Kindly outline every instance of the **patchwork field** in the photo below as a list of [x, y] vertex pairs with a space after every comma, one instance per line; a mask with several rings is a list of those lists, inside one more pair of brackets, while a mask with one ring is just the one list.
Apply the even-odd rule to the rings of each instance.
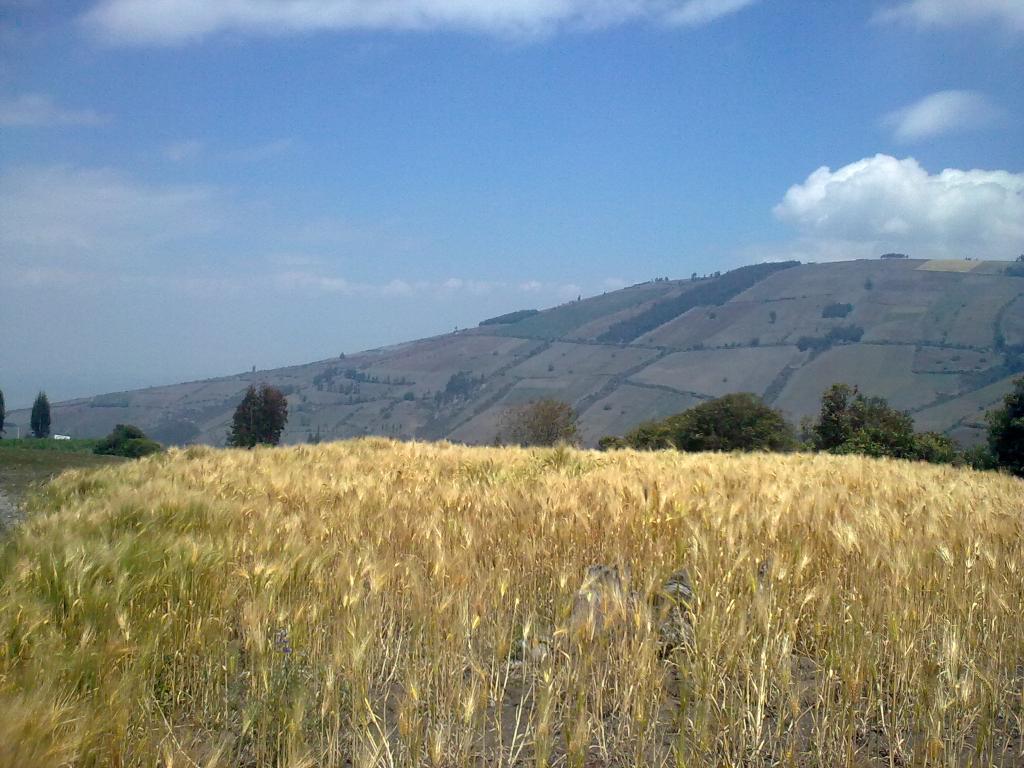
[[[375, 434], [406, 439], [450, 439], [473, 444], [494, 444], [503, 410], [532, 396], [564, 399], [580, 413], [582, 437], [590, 447], [613, 428], [620, 435], [643, 421], [663, 416], [662, 406], [673, 398], [646, 394], [653, 387], [691, 401], [750, 390], [797, 417], [816, 411], [820, 393], [836, 382], [857, 383], [867, 394], [885, 396], [897, 407], [928, 413], [926, 423], [971, 445], [984, 440], [984, 431], [964, 422], [962, 409], [949, 404], [1012, 374], [1024, 374], [1024, 359], [1014, 351], [1024, 340], [1024, 278], [1006, 274], [1009, 263], [878, 259], [767, 268], [752, 284], [735, 282], [730, 273], [677, 280], [659, 279], [537, 311], [513, 306], [475, 328], [286, 368], [247, 372], [212, 380], [100, 395], [53, 405], [54, 430], [77, 437], [101, 437], [119, 423], [132, 423], [165, 444], [223, 444], [232, 414], [249, 385], [268, 382], [285, 392], [291, 415], [282, 438], [288, 444]], [[9, 411], [7, 421], [27, 432], [28, 410]], [[609, 419], [605, 406], [610, 404], [622, 418]], [[505, 312], [526, 309], [507, 323]], [[452, 379], [469, 385], [450, 392]]]
[[5, 766], [690, 766], [1016, 766], [1024, 762], [1024, 520], [1024, 483], [1008, 477], [928, 465], [820, 455], [721, 455], [472, 448], [375, 440], [236, 452], [195, 447], [95, 472], [65, 474], [32, 502], [29, 516], [0, 551], [0, 765]]
[[677, 353], [653, 363], [634, 377], [635, 381], [669, 387], [685, 392], [693, 392], [714, 396], [719, 396], [736, 391], [764, 392], [786, 365], [803, 356], [795, 347], [780, 346], [776, 347], [752, 347], [740, 350], [709, 350]]
[[774, 404], [795, 419], [818, 412], [821, 394], [835, 381], [859, 386], [867, 393], [887, 398], [892, 406], [902, 410], [922, 407], [942, 396], [954, 395], [960, 390], [958, 377], [943, 374], [919, 373], [914, 370], [915, 347], [902, 346], [844, 345], [829, 350], [796, 371]]

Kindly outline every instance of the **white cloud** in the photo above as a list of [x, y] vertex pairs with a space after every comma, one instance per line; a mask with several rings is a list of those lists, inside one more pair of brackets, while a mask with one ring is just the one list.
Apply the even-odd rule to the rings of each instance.
[[890, 113], [883, 118], [883, 125], [891, 128], [896, 138], [902, 141], [914, 141], [953, 132], [976, 129], [991, 124], [1001, 113], [984, 94], [965, 90], [947, 90], [932, 94], [908, 106]]
[[517, 37], [547, 34], [562, 28], [593, 29], [638, 20], [646, 20], [673, 25], [701, 25], [743, 9], [758, 0], [218, 0], [100, 0], [84, 17], [85, 24], [102, 38], [115, 43], [132, 45], [177, 44], [197, 40], [216, 33], [271, 34], [348, 30], [394, 30], [417, 31], [451, 29]]
[[491, 281], [452, 277], [437, 281], [431, 280], [411, 280], [395, 278], [383, 283], [374, 283], [353, 281], [310, 269], [295, 269], [275, 273], [271, 279], [271, 284], [279, 290], [310, 295], [336, 294], [350, 296], [404, 298], [420, 296], [444, 300], [456, 294], [473, 297], [522, 293], [534, 295], [546, 295], [554, 299], [574, 299], [585, 291], [580, 285], [572, 284], [544, 283], [534, 280], [513, 284], [501, 281]]
[[0, 249], [29, 260], [58, 259], [64, 264], [135, 261], [153, 252], [156, 246], [186, 237], [214, 232], [222, 223], [226, 214], [222, 195], [214, 188], [201, 185], [156, 185], [144, 183], [112, 169], [91, 169], [66, 166], [13, 168], [0, 173]]
[[953, 27], [975, 23], [990, 22], [1002, 25], [1006, 28], [1024, 33], [1024, 3], [1019, 0], [906, 0], [895, 5], [883, 9], [875, 14], [875, 21], [890, 21], [908, 22], [924, 27]]
[[51, 97], [43, 94], [25, 94], [12, 98], [0, 98], [0, 125], [10, 127], [45, 127], [75, 125], [98, 125], [107, 122], [109, 118], [90, 109], [67, 109], [56, 104]]
[[667, 19], [670, 23], [690, 26], [694, 26], [709, 23], [719, 18], [739, 11], [753, 4], [756, 0], [691, 0], [681, 4], [667, 15]]
[[774, 211], [777, 217], [796, 226], [803, 239], [802, 250], [816, 242], [826, 250], [847, 242], [859, 250], [900, 249], [924, 257], [954, 256], [1005, 259], [1019, 252], [1024, 240], [1024, 175], [1001, 171], [946, 169], [932, 176], [913, 157], [901, 160], [881, 154], [855, 162], [833, 172], [828, 166], [817, 169], [803, 183], [791, 187]]

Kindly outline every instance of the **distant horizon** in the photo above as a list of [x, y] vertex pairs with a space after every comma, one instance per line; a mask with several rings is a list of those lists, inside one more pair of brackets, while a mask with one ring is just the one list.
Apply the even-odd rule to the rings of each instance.
[[[205, 377], [181, 379], [118, 389], [91, 392], [63, 397], [55, 396], [45, 388], [36, 391], [20, 405], [14, 405], [9, 399], [6, 405], [8, 412], [29, 410], [39, 391], [46, 392], [52, 404], [56, 404], [88, 399], [101, 395], [123, 393], [172, 386], [212, 381], [328, 362], [338, 359], [381, 351], [434, 338], [451, 335], [455, 329], [413, 338], [399, 339], [379, 346], [342, 352], [337, 355], [314, 358], [268, 366], [217, 373]], [[912, 254], [906, 254], [906, 261], [959, 261], [983, 263], [1001, 263], [1012, 264], [1013, 260], [993, 259], [931, 259], [917, 258]], [[646, 284], [665, 278], [670, 282], [690, 282], [690, 277], [674, 277], [670, 275], [646, 279], [614, 290], [621, 290]], [[528, 309], [542, 312], [575, 302], [571, 299], [550, 306], [520, 307], [513, 310]], [[836, 264], [863, 261], [883, 261], [879, 256], [824, 262]], [[457, 328], [458, 332], [480, 329], [479, 323], [490, 318], [482, 317], [475, 324]], [[612, 292], [604, 291], [598, 294], [581, 295], [582, 301]], [[818, 262], [800, 262], [801, 266], [815, 266]], [[712, 273], [701, 275], [708, 278]]]

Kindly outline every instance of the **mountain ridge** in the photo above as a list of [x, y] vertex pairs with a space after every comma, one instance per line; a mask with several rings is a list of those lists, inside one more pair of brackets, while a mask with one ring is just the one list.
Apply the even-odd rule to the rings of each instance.
[[[765, 398], [795, 422], [817, 410], [819, 393], [836, 380], [857, 385], [913, 415], [918, 428], [945, 432], [966, 445], [983, 439], [982, 414], [1008, 391], [1014, 375], [1024, 367], [1024, 279], [1007, 273], [1007, 262], [889, 259], [807, 264], [792, 262], [755, 265], [708, 277], [679, 280], [658, 279], [543, 310], [522, 310], [483, 320], [478, 327], [306, 364], [78, 399], [53, 404], [53, 431], [83, 437], [104, 435], [116, 423], [134, 423], [162, 442], [222, 444], [234, 408], [249, 384], [264, 380], [286, 391], [291, 412], [285, 442], [376, 434], [407, 439], [446, 439], [469, 443], [493, 443], [506, 407], [542, 396], [569, 401], [580, 412], [582, 442], [592, 446], [604, 434], [621, 434], [642, 421], [662, 417], [728, 392], [751, 391]], [[11, 425], [27, 425], [27, 409], [8, 414]]]

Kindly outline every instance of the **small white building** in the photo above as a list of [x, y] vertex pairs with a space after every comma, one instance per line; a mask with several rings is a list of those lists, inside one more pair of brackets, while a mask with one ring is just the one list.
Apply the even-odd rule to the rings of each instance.
[[71, 440], [71, 437], [67, 435], [54, 434], [53, 437], [54, 440]]

